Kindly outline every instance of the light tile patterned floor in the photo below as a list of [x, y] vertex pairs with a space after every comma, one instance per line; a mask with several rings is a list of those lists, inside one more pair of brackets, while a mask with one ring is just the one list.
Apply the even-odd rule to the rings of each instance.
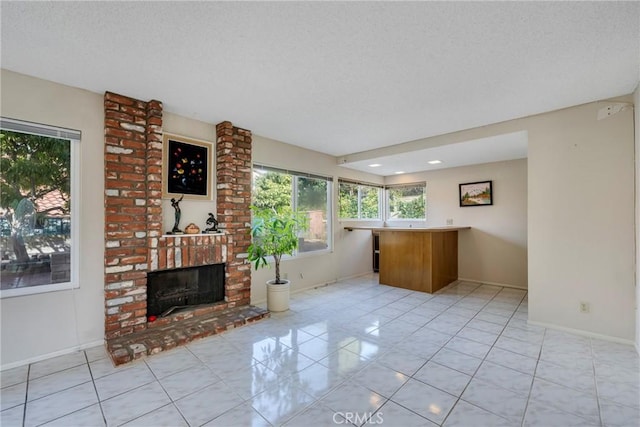
[[385, 426], [640, 426], [640, 364], [635, 348], [527, 325], [527, 295], [521, 290], [467, 283], [454, 284], [433, 295], [377, 285], [377, 276], [370, 275], [293, 295], [290, 312], [272, 315], [270, 319], [114, 369], [102, 347], [62, 356], [1, 373], [1, 426], [15, 426], [272, 426], [380, 425]]

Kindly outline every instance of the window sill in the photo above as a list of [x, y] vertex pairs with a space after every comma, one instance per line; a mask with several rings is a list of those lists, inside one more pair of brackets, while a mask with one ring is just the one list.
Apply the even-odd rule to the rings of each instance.
[[78, 289], [80, 285], [69, 282], [64, 283], [60, 283], [45, 285], [32, 286], [26, 287], [0, 290], [0, 299], [9, 298], [53, 292], [76, 289]]
[[320, 250], [312, 251], [295, 253], [297, 254], [292, 257], [287, 258], [293, 260], [300, 258], [305, 258], [322, 255], [329, 254], [333, 252], [332, 248], [328, 248]]

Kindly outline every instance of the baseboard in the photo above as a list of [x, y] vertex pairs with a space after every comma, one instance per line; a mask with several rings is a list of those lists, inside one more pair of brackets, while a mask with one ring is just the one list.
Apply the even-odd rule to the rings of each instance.
[[355, 275], [341, 277], [337, 279], [334, 283], [342, 281], [344, 281], [360, 277], [373, 274], [378, 274], [373, 271], [374, 270], [369, 270], [369, 271], [361, 273], [353, 274]]
[[65, 349], [39, 356], [19, 361], [1, 365], [0, 367], [0, 371], [4, 371], [10, 369], [52, 358], [72, 353], [94, 347], [104, 345], [104, 340], [99, 340]]
[[614, 342], [633, 346], [637, 348], [636, 344], [633, 340], [629, 340], [617, 337], [614, 337], [578, 329], [570, 328], [548, 323], [528, 320], [527, 323], [534, 326], [538, 326], [554, 330], [571, 333], [577, 335], [604, 340], [605, 341]]
[[461, 281], [476, 283], [481, 284], [491, 285], [517, 289], [524, 290], [528, 290], [528, 287], [524, 286], [515, 285], [495, 282], [485, 281], [473, 279], [463, 278], [459, 277], [458, 280]]

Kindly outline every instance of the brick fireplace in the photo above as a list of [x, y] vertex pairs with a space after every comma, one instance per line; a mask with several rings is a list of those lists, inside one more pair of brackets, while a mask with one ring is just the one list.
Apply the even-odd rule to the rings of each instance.
[[[161, 102], [153, 100], [147, 102], [108, 92], [104, 96], [105, 120], [105, 336], [107, 347], [116, 365], [147, 354], [151, 354], [188, 341], [265, 317], [268, 313], [250, 305], [251, 271], [246, 255], [250, 240], [251, 165], [251, 132], [234, 126], [228, 121], [216, 124], [216, 207], [221, 235], [173, 236], [162, 235], [162, 165], [163, 107]], [[205, 307], [185, 311], [147, 322], [147, 274], [151, 272], [212, 264], [225, 264], [224, 300]]]

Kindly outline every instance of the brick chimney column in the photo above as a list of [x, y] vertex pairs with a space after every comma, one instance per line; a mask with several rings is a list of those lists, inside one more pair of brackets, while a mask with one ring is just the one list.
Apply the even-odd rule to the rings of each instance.
[[251, 274], [251, 265], [247, 260], [247, 253], [251, 240], [250, 234], [251, 222], [250, 206], [251, 202], [251, 162], [252, 138], [251, 131], [235, 127], [230, 122], [226, 121], [220, 123], [216, 126], [217, 208], [219, 227], [227, 233], [228, 242], [227, 249], [226, 298], [230, 307], [250, 304]]
[[105, 121], [105, 338], [109, 339], [129, 334], [146, 328], [146, 273], [149, 267], [149, 238], [158, 235], [162, 221], [161, 204], [162, 130], [162, 104], [157, 101], [146, 102], [108, 92], [104, 95]]

